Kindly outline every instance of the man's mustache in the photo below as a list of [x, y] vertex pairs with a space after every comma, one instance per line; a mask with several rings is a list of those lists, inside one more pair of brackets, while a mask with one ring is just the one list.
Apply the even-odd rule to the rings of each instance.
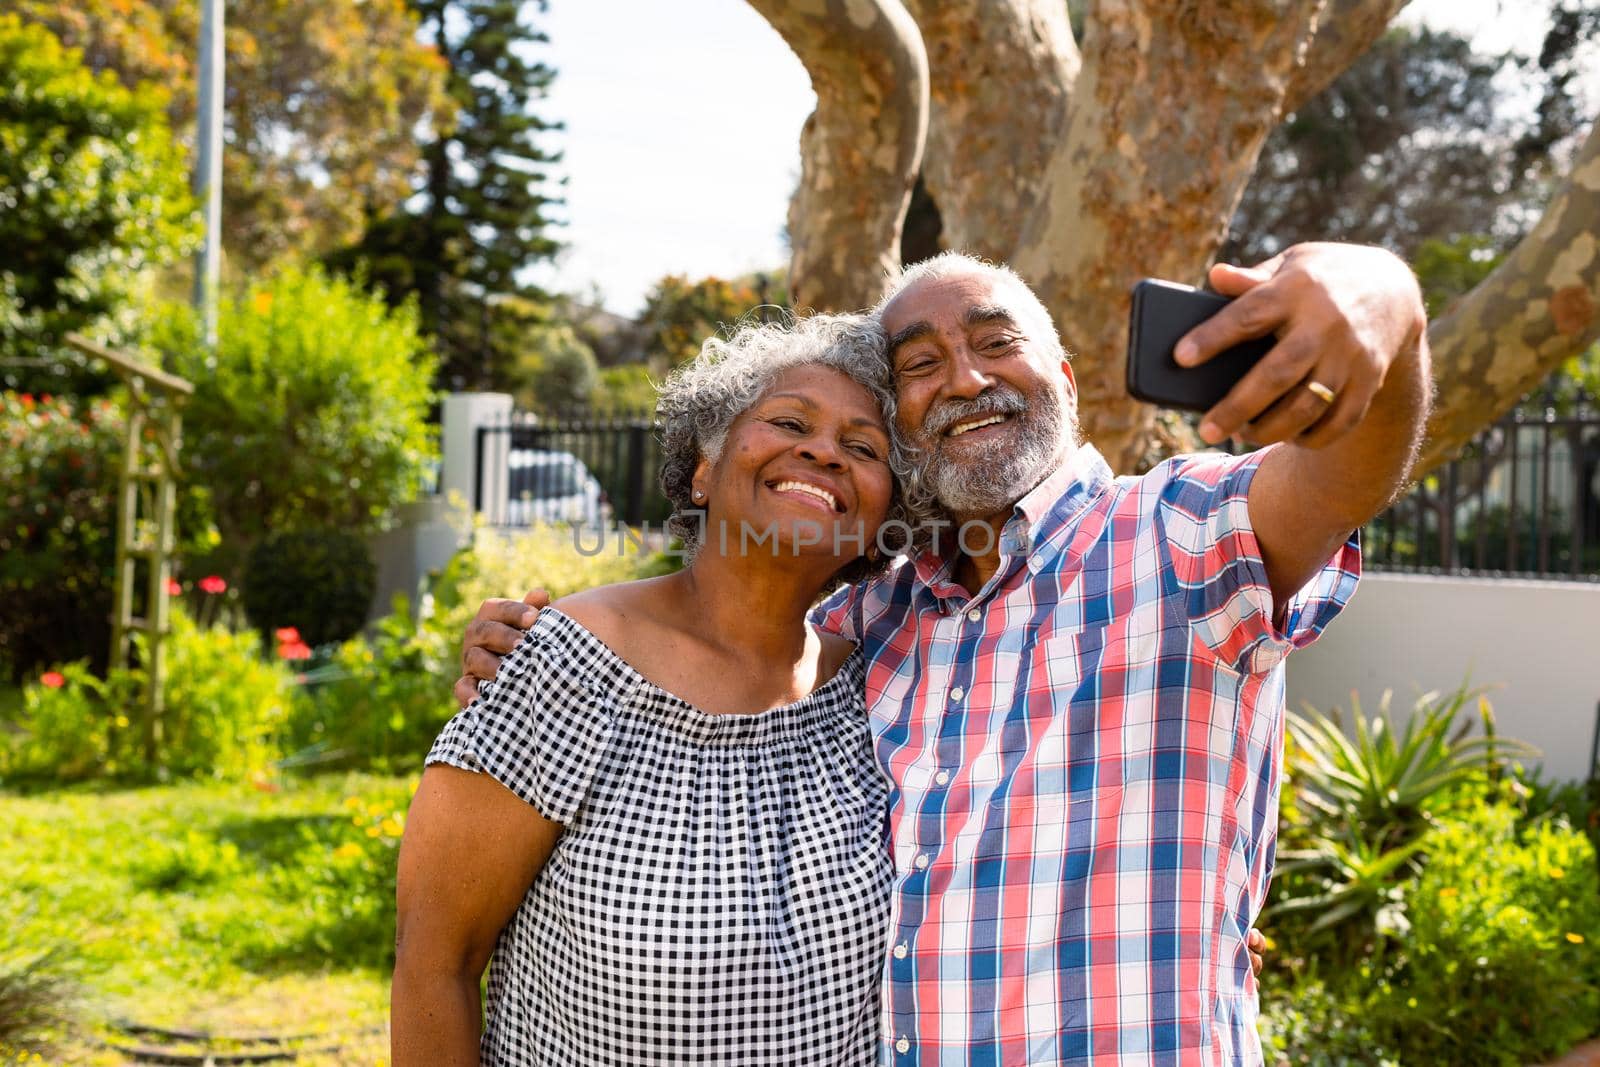
[[930, 409], [924, 420], [921, 436], [931, 442], [943, 436], [945, 432], [958, 423], [972, 418], [993, 415], [1018, 415], [1027, 411], [1027, 402], [1021, 392], [1007, 385], [995, 385], [968, 400], [947, 400]]

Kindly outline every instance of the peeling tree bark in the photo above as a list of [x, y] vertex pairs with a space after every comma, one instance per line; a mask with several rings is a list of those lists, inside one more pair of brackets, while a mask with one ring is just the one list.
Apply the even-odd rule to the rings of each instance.
[[1492, 274], [1448, 310], [1429, 330], [1438, 394], [1418, 470], [1419, 475], [1449, 459], [1477, 432], [1512, 408], [1520, 398], [1546, 378], [1561, 362], [1600, 340], [1600, 122], [1596, 122], [1574, 163], [1565, 185], [1551, 201], [1539, 223]]
[[1152, 440], [1154, 410], [1129, 399], [1124, 388], [1126, 321], [1131, 286], [1142, 275], [1197, 282], [1218, 246], [1266, 135], [1277, 121], [1304, 45], [1313, 31], [1321, 0], [1240, 0], [1202, 5], [1154, 0], [1125, 0], [1101, 3], [1087, 27], [1083, 66], [1074, 89], [1068, 124], [1047, 165], [1047, 184], [1011, 261], [1049, 306], [1068, 348], [1082, 355], [1077, 369], [1082, 427], [1115, 469], [1139, 469]]
[[898, 266], [897, 249], [906, 206], [921, 160], [928, 115], [928, 65], [921, 37], [900, 0], [749, 0], [783, 37], [808, 71], [818, 102], [801, 135], [802, 177], [788, 214], [792, 250], [790, 292], [795, 307], [829, 310], [856, 309], [871, 303], [881, 292], [887, 272]]
[[1389, 24], [1409, 0], [1328, 0], [1318, 18], [1315, 36], [1293, 78], [1283, 106], [1284, 115], [1293, 112], [1328, 86], [1383, 35]]
[[1045, 167], [1064, 122], [1071, 87], [1082, 62], [1061, 0], [907, 0], [926, 44], [930, 67], [931, 112], [922, 178], [939, 209], [945, 245], [1002, 262], [1011, 258], [1043, 182]]

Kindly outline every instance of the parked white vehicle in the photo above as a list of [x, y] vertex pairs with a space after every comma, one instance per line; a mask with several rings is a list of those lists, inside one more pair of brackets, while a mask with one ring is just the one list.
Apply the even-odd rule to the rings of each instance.
[[600, 485], [580, 459], [568, 452], [545, 450], [520, 449], [509, 453], [509, 501], [507, 519], [511, 525], [528, 525], [538, 522], [574, 523], [596, 527], [603, 526], [609, 519], [608, 501]]

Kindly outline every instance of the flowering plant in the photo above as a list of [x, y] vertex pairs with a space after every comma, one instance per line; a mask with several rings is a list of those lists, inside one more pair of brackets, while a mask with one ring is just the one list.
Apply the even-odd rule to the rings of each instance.
[[86, 658], [103, 668], [109, 643], [116, 522], [117, 457], [121, 451], [122, 413], [108, 400], [78, 405], [67, 399], [5, 392], [0, 393], [0, 586], [0, 664], [8, 665], [13, 679], [22, 680], [42, 664]]

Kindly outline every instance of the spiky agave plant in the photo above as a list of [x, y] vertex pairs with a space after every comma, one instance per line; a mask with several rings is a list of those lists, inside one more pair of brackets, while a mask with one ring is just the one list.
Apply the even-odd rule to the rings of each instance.
[[[1295, 804], [1305, 820], [1304, 846], [1280, 851], [1279, 873], [1303, 875], [1291, 881], [1303, 891], [1274, 903], [1274, 914], [1316, 914], [1307, 933], [1334, 932], [1337, 941], [1353, 948], [1381, 942], [1381, 934], [1405, 931], [1401, 886], [1416, 873], [1423, 836], [1439, 813], [1473, 796], [1510, 762], [1539, 755], [1531, 745], [1497, 736], [1491, 706], [1481, 691], [1462, 687], [1443, 698], [1432, 692], [1420, 696], [1403, 726], [1396, 729], [1390, 711], [1391, 693], [1384, 692], [1377, 714], [1368, 720], [1353, 698], [1351, 730], [1347, 733], [1337, 713], [1329, 716], [1308, 708], [1305, 714], [1289, 713], [1290, 772]], [[1463, 709], [1476, 702], [1477, 722], [1462, 716]], [[1474, 725], [1482, 725], [1482, 735], [1471, 735]]]

